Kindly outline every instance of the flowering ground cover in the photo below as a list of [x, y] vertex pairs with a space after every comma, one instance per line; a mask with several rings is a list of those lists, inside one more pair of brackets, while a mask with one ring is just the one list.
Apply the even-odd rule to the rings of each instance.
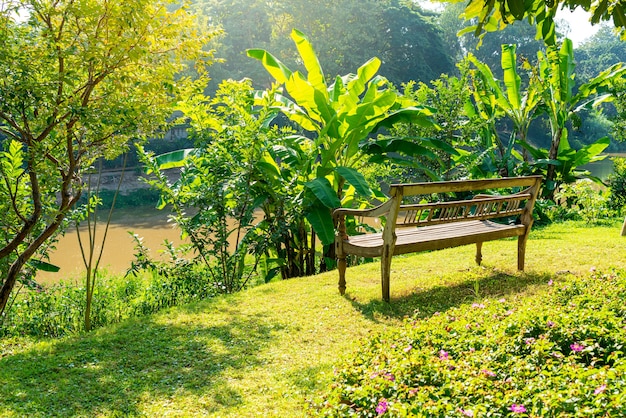
[[322, 409], [325, 415], [394, 416], [422, 416], [497, 417], [514, 416], [559, 417], [624, 416], [626, 412], [626, 359], [623, 352], [626, 341], [626, 270], [603, 273], [594, 270], [588, 277], [573, 277], [555, 284], [552, 280], [543, 294], [530, 298], [511, 296], [468, 304], [426, 317], [417, 314], [401, 327], [393, 329], [365, 342], [357, 354], [338, 370], [334, 386]]

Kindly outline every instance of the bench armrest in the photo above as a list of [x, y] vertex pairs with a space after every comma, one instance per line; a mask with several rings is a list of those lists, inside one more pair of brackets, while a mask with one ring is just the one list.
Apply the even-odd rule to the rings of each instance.
[[334, 219], [341, 219], [346, 216], [369, 217], [378, 217], [385, 214], [389, 212], [394, 200], [392, 198], [381, 204], [373, 208], [367, 209], [338, 208], [333, 211], [332, 215]]

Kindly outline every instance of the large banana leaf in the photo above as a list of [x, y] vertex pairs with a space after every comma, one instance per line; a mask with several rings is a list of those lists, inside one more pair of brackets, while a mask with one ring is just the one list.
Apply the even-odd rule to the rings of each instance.
[[155, 157], [156, 163], [161, 171], [162, 170], [173, 168], [178, 168], [183, 166], [188, 156], [196, 152], [198, 150], [194, 148], [183, 149], [177, 150], [159, 155]]
[[371, 189], [364, 176], [356, 170], [348, 167], [337, 167], [336, 169], [337, 173], [341, 175], [346, 181], [348, 183], [353, 186], [360, 195], [364, 197], [370, 197], [374, 194]]
[[[351, 79], [347, 84], [345, 93], [339, 97], [338, 102], [337, 112], [340, 113], [348, 111], [358, 104], [360, 100], [360, 95], [365, 91], [367, 83], [374, 77], [381, 65], [381, 61], [377, 58], [371, 58], [357, 70], [357, 77]], [[370, 98], [364, 98], [367, 102]]]
[[328, 99], [328, 94], [324, 75], [320, 64], [312, 45], [304, 34], [298, 30], [294, 29], [291, 34], [291, 36], [295, 43], [307, 71], [307, 77], [308, 81], [314, 89], [323, 93], [327, 102]]
[[521, 84], [521, 78], [517, 72], [516, 51], [516, 44], [508, 44], [506, 45], [502, 45], [502, 55], [501, 62], [504, 78], [504, 83], [508, 100], [508, 104], [514, 109], [519, 109], [521, 106], [521, 96], [520, 92]]
[[333, 188], [329, 181], [324, 177], [318, 177], [304, 184], [326, 208], [334, 209], [341, 206], [341, 203], [338, 198], [336, 192]]
[[436, 112], [433, 108], [422, 106], [414, 106], [391, 111], [385, 118], [377, 120], [376, 124], [372, 130], [372, 132], [376, 132], [382, 128], [390, 128], [395, 124], [401, 122], [412, 123], [424, 127], [437, 127], [436, 123], [430, 118]]
[[280, 83], [284, 83], [292, 76], [292, 72], [279, 60], [270, 53], [264, 50], [260, 49], [251, 49], [247, 50], [248, 57], [254, 58], [262, 62], [263, 65], [270, 74]]
[[299, 106], [291, 100], [284, 96], [276, 93], [275, 99], [279, 109], [291, 120], [306, 130], [314, 132], [318, 130], [319, 128], [315, 121], [311, 119], [307, 113]]
[[323, 245], [329, 245], [333, 243], [335, 235], [333, 222], [328, 208], [321, 205], [312, 205], [304, 216], [314, 229]]

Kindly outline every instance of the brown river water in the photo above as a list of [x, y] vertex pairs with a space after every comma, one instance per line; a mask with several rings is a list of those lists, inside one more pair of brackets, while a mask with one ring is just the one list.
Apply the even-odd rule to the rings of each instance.
[[[113, 274], [124, 274], [130, 266], [131, 262], [134, 258], [134, 241], [128, 231], [132, 231], [143, 238], [144, 245], [150, 249], [150, 253], [153, 258], [159, 258], [164, 248], [162, 244], [166, 239], [177, 245], [181, 243], [180, 232], [167, 219], [168, 212], [157, 210], [151, 207], [115, 209], [112, 222], [109, 228], [100, 265], [100, 269]], [[60, 271], [56, 273], [38, 272], [36, 277], [38, 282], [44, 284], [52, 284], [60, 280], [69, 281], [82, 278], [85, 271], [77, 235], [75, 228], [70, 228], [56, 245], [56, 249], [50, 254], [50, 262], [60, 267]], [[99, 221], [96, 233], [97, 253], [99, 251], [105, 226], [104, 221]], [[88, 233], [86, 228], [81, 228], [81, 239], [85, 245], [88, 240]]]

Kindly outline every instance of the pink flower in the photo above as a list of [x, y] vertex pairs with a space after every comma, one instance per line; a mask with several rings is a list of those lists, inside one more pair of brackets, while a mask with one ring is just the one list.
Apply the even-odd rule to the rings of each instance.
[[551, 278], [548, 282], [548, 285], [551, 286], [553, 285], [553, 281]]
[[469, 417], [473, 417], [474, 415], [473, 411], [469, 410], [459, 409], [462, 415]]
[[384, 373], [383, 378], [390, 381], [395, 381], [395, 377], [392, 373], [386, 372], [388, 373]]
[[479, 304], [480, 303], [475, 303], [471, 306], [474, 308], [482, 309], [485, 308], [485, 305], [481, 303]]
[[582, 344], [578, 343], [574, 343], [570, 345], [570, 349], [574, 352], [581, 352], [585, 348]]
[[404, 353], [405, 352], [407, 353], [411, 351], [413, 347], [411, 346], [413, 345], [409, 345], [404, 349]]
[[526, 408], [521, 404], [512, 404], [510, 408], [509, 409], [514, 413], [524, 413], [526, 412]]
[[602, 393], [606, 390], [607, 386], [606, 384], [602, 384], [602, 385], [595, 389], [594, 394], [594, 395], [598, 395]]
[[549, 320], [548, 320], [546, 324], [547, 326], [551, 328], [555, 326], [556, 325], [553, 321]]
[[443, 350], [440, 350], [439, 355], [439, 359], [444, 360], [448, 360], [449, 358], [449, 353]]
[[377, 408], [376, 406], [376, 411], [378, 415], [382, 415], [387, 411], [388, 407], [388, 401], [387, 403], [386, 399], [382, 399], [378, 404]]
[[418, 393], [419, 389], [417, 388], [413, 388], [409, 390], [409, 397], [413, 397], [414, 396]]
[[487, 376], [492, 377], [496, 376], [496, 374], [492, 371], [486, 369], [482, 369], [484, 370], [481, 370], [481, 373]]

